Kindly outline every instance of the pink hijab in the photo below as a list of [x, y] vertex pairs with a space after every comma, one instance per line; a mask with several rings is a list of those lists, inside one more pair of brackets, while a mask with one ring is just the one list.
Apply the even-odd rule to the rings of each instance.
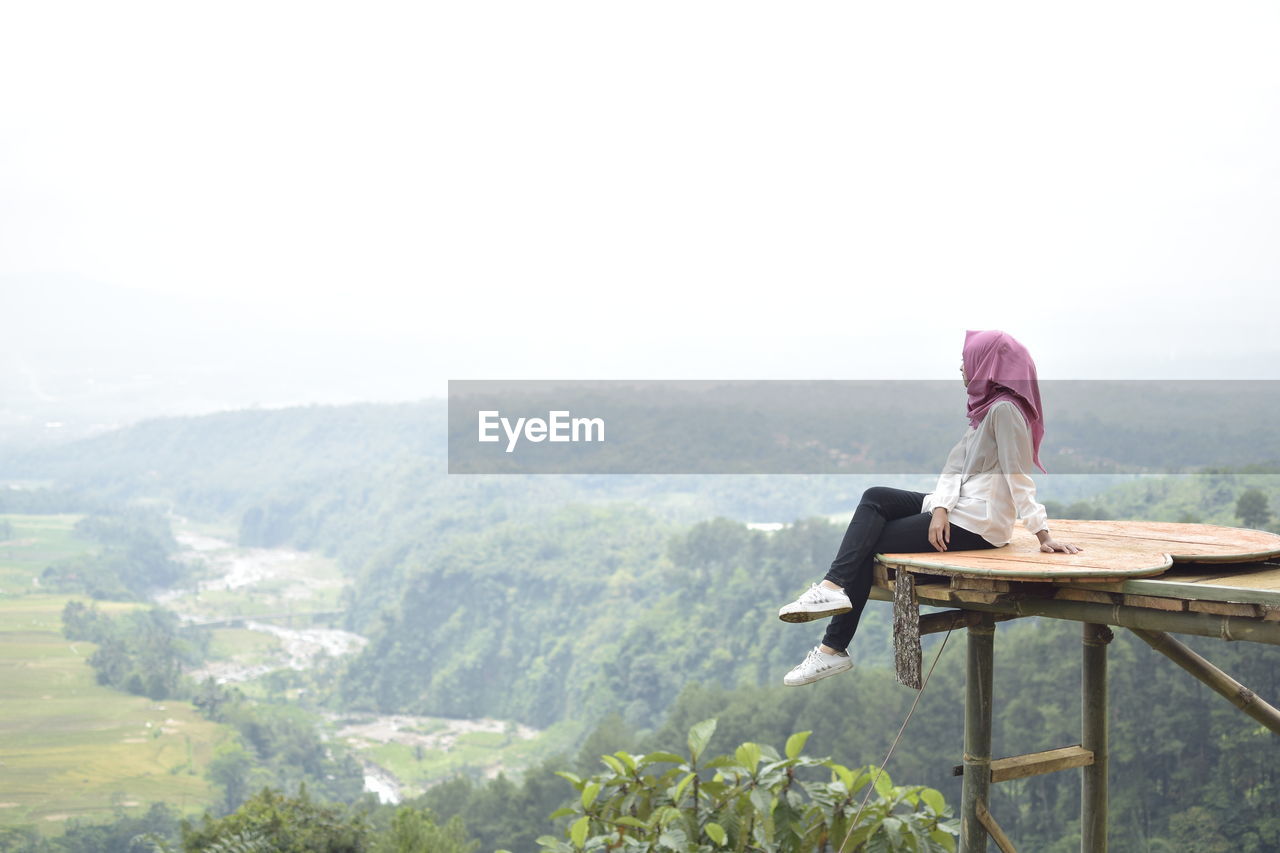
[[1039, 449], [1044, 432], [1042, 408], [1035, 365], [1027, 349], [1009, 334], [998, 330], [967, 331], [963, 352], [964, 371], [968, 379], [968, 416], [970, 425], [976, 428], [992, 405], [1004, 398], [1015, 403], [1023, 413], [1030, 428], [1033, 446], [1033, 458], [1036, 466], [1046, 473], [1039, 459]]

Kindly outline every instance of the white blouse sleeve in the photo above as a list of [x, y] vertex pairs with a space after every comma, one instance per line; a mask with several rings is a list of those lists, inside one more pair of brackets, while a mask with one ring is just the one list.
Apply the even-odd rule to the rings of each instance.
[[1035, 485], [1029, 473], [1033, 465], [1032, 446], [1030, 432], [1024, 417], [1013, 403], [996, 405], [990, 414], [994, 419], [994, 428], [999, 466], [1008, 483], [1018, 517], [1022, 519], [1028, 531], [1036, 533], [1047, 528], [1047, 513], [1043, 505], [1035, 500]]
[[965, 454], [963, 438], [950, 452], [933, 493], [927, 496], [922, 507], [923, 511], [928, 512], [940, 507], [952, 511], [959, 499]]

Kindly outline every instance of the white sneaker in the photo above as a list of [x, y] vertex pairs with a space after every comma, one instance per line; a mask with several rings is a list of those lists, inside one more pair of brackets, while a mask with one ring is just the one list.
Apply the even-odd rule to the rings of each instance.
[[851, 611], [852, 605], [847, 595], [843, 590], [827, 588], [818, 584], [813, 584], [810, 589], [793, 602], [779, 609], [779, 617], [782, 621], [794, 623], [806, 622]]
[[792, 669], [785, 675], [783, 681], [785, 686], [798, 686], [810, 683], [851, 669], [854, 665], [852, 659], [846, 652], [833, 655], [823, 653], [817, 645], [809, 651], [803, 662]]

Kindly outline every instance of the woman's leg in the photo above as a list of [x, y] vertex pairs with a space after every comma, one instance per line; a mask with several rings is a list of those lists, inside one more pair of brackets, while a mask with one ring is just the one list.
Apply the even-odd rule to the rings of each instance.
[[[848, 527], [840, 548], [824, 579], [844, 588], [850, 594], [849, 587], [862, 580], [862, 568], [871, 566], [867, 559], [874, 557], [874, 547], [883, 529], [889, 521], [921, 513], [925, 494], [888, 487], [871, 487], [865, 491]], [[868, 590], [871, 576], [867, 572]]]
[[[853, 608], [850, 612], [832, 617], [822, 642], [825, 646], [838, 650], [845, 650], [853, 638], [872, 585], [875, 553], [936, 552], [927, 535], [933, 514], [920, 511], [925, 494], [877, 487], [867, 491], [852, 520], [839, 553], [825, 579], [842, 586]], [[952, 523], [948, 550], [972, 550], [996, 547], [975, 533]], [[918, 495], [913, 510], [906, 512], [913, 495]]]
[[853, 608], [850, 612], [833, 617], [824, 640], [824, 646], [844, 651], [851, 639], [870, 591], [876, 545], [883, 530], [890, 521], [921, 513], [925, 493], [879, 486], [868, 488], [864, 493], [848, 527], [839, 550], [823, 580], [843, 588]]

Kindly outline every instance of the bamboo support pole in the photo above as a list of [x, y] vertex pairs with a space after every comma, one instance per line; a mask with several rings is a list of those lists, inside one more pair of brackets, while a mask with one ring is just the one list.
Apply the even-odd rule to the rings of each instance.
[[1107, 853], [1108, 801], [1108, 712], [1107, 645], [1114, 638], [1111, 630], [1103, 624], [1084, 623], [1083, 628], [1082, 694], [1082, 746], [1093, 753], [1093, 762], [1081, 768], [1081, 853]]
[[960, 847], [960, 853], [985, 853], [989, 836], [979, 817], [979, 806], [986, 807], [989, 795], [991, 750], [994, 625], [993, 620], [986, 620], [981, 624], [967, 628], [967, 662], [965, 715]]
[[1016, 848], [984, 804], [978, 803], [978, 817], [984, 827], [995, 841], [1001, 853], [1017, 853]]
[[1252, 691], [1178, 640], [1163, 632], [1138, 629], [1130, 629], [1153, 648], [1166, 656], [1276, 734], [1280, 734], [1280, 711]]

